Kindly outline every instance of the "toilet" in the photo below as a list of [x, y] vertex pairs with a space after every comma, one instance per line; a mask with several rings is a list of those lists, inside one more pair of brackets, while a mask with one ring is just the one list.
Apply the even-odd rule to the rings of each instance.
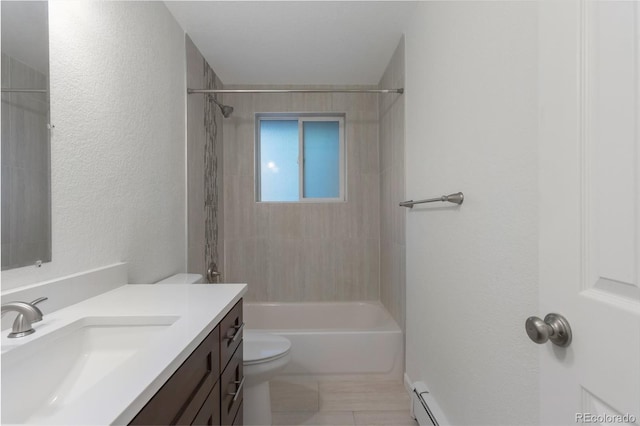
[[250, 330], [244, 330], [244, 350], [243, 367], [245, 379], [244, 400], [243, 408], [244, 424], [249, 425], [271, 425], [271, 409], [269, 380], [280, 372], [290, 360], [291, 343], [287, 338], [272, 334]]
[[[271, 425], [272, 420], [269, 384], [269, 380], [280, 372], [290, 360], [291, 342], [284, 337], [268, 333], [245, 329], [243, 336], [243, 372], [245, 379], [243, 400], [243, 422], [247, 425]], [[180, 273], [157, 282], [157, 284], [195, 284], [204, 282], [201, 274]]]

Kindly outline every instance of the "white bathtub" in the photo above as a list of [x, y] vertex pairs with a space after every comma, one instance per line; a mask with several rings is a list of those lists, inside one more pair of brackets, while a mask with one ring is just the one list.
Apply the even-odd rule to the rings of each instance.
[[327, 378], [346, 378], [363, 375], [386, 379], [402, 379], [404, 357], [402, 332], [398, 325], [382, 305], [376, 302], [322, 302], [318, 303], [244, 303], [244, 320], [248, 329], [265, 331], [287, 337], [292, 342], [291, 361], [281, 374], [319, 376]]

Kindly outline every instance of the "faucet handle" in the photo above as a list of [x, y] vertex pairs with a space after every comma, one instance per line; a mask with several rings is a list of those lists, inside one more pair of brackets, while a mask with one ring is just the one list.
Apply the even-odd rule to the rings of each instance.
[[48, 300], [48, 297], [40, 297], [30, 302], [30, 304], [35, 306], [35, 305], [44, 301]]
[[[43, 315], [41, 310], [36, 305], [41, 302], [45, 302], [43, 301], [48, 300], [50, 299], [47, 297], [38, 297], [35, 301], [34, 299], [31, 303], [27, 303], [32, 307], [39, 313], [42, 318], [42, 314]], [[17, 322], [20, 317], [20, 315], [19, 314], [17, 319], [16, 317], [16, 320]], [[41, 320], [36, 320], [38, 321], [34, 321], [32, 322], [37, 322]]]
[[[48, 300], [48, 297], [40, 297], [27, 304], [32, 306], [34, 310], [38, 312], [40, 318], [33, 321], [31, 322], [37, 322], [41, 321], [43, 314], [41, 310], [38, 307], [34, 306], [44, 301]], [[23, 315], [19, 314], [14, 323], [16, 326], [18, 322], [24, 321], [23, 320]]]

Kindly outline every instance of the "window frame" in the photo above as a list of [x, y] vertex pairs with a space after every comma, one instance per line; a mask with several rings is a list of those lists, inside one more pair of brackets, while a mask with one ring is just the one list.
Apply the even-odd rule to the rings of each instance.
[[[255, 201], [261, 203], [327, 203], [346, 202], [346, 143], [345, 129], [346, 113], [256, 113], [255, 118], [254, 147]], [[268, 121], [274, 121], [278, 120], [289, 121], [297, 120], [298, 122], [298, 200], [294, 201], [263, 201], [261, 198], [261, 146], [260, 135], [261, 123], [263, 120]], [[304, 197], [304, 122], [318, 122], [321, 121], [339, 122], [339, 193], [338, 197], [328, 198], [318, 198]]]

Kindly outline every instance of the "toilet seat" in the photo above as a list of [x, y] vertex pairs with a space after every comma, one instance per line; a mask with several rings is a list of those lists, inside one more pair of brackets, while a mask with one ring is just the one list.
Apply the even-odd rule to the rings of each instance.
[[290, 352], [291, 346], [291, 342], [287, 339], [281, 336], [250, 330], [245, 330], [243, 338], [244, 342], [243, 365], [249, 365], [260, 364], [276, 360], [285, 356]]

